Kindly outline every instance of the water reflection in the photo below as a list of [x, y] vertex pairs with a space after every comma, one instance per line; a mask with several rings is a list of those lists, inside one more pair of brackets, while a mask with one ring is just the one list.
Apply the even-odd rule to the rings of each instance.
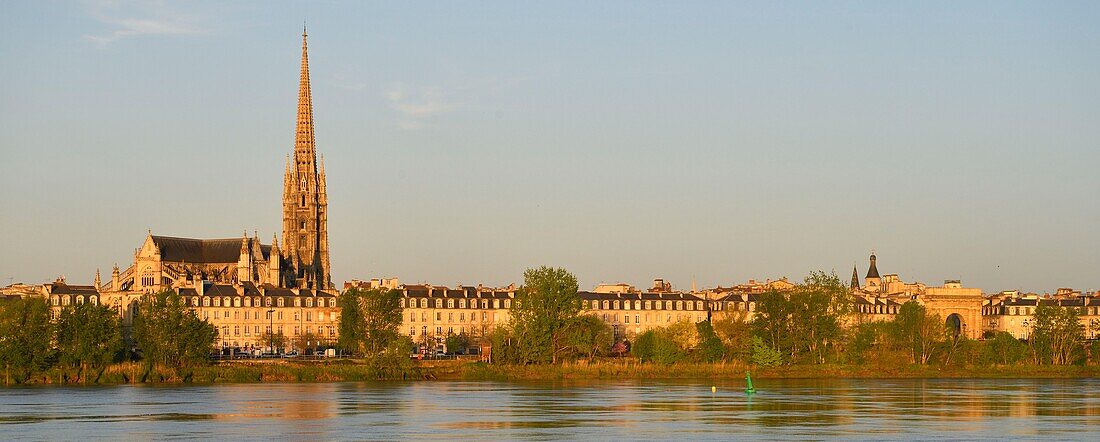
[[0, 389], [0, 430], [6, 439], [72, 439], [93, 436], [111, 439], [199, 437], [261, 439], [452, 439], [456, 437], [498, 439], [605, 439], [612, 438], [683, 439], [726, 439], [745, 436], [781, 439], [840, 437], [862, 439], [949, 438], [1087, 438], [1100, 422], [1100, 380], [989, 380], [945, 379], [919, 380], [762, 380], [757, 381], [758, 395], [745, 396], [741, 382], [721, 383], [713, 394], [707, 382], [667, 382], [515, 383], [459, 382], [299, 384], [253, 384], [175, 387], [126, 386], [77, 388], [51, 387]]

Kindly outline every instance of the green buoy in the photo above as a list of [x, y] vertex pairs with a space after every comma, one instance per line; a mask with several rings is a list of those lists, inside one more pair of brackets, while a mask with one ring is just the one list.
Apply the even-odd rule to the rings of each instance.
[[755, 393], [756, 391], [754, 387], [753, 386], [750, 374], [747, 370], [746, 372], [746, 377], [747, 387], [745, 391], [747, 395], [751, 395]]

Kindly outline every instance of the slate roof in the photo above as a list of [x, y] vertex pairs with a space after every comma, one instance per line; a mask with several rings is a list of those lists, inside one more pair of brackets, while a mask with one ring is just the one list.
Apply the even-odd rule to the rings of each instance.
[[[155, 236], [151, 238], [160, 250], [162, 260], [173, 262], [206, 263], [236, 263], [240, 256], [242, 238], [214, 239], [203, 239]], [[271, 246], [260, 244], [260, 248], [264, 258], [269, 259]]]
[[99, 293], [94, 286], [74, 285], [69, 285], [64, 283], [57, 282], [49, 284], [51, 287], [50, 294], [67, 294], [78, 295], [80, 294], [91, 295]]

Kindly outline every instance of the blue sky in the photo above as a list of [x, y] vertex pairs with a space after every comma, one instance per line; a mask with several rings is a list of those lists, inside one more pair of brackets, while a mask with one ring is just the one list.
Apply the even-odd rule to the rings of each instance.
[[865, 273], [868, 252], [878, 250], [880, 271], [932, 284], [955, 278], [988, 291], [1017, 288], [1043, 292], [1062, 286], [1100, 289], [1100, 123], [1100, 3], [1094, 2], [476, 2], [431, 3], [303, 2], [7, 2], [0, 6], [0, 161], [0, 280], [43, 282], [64, 273], [72, 281], [89, 282], [95, 270], [128, 263], [145, 234], [229, 238], [258, 229], [265, 242], [279, 229], [283, 157], [292, 151], [302, 21], [308, 21], [317, 141], [327, 163], [334, 280], [396, 275], [406, 282], [501, 285], [520, 280], [523, 268], [542, 264], [567, 267], [583, 284], [625, 281], [641, 286], [660, 276], [683, 288], [787, 276], [798, 280], [815, 268], [849, 276], [854, 262]]

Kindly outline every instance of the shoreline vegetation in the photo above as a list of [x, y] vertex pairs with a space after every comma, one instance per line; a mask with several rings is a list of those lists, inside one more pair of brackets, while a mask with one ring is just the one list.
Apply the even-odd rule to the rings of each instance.
[[[1040, 305], [1034, 315], [1029, 338], [1023, 341], [1003, 331], [973, 340], [916, 301], [905, 302], [891, 321], [863, 322], [852, 310], [851, 294], [835, 274], [815, 272], [791, 289], [767, 291], [759, 296], [752, 314], [717, 315], [698, 322], [682, 320], [625, 335], [613, 331], [606, 318], [585, 312], [574, 275], [560, 268], [541, 267], [527, 270], [510, 308], [510, 320], [481, 335], [420, 336], [420, 343], [399, 331], [403, 315], [400, 292], [392, 289], [350, 289], [340, 294], [339, 335], [333, 349], [354, 359], [268, 359], [213, 362], [212, 355], [219, 331], [198, 316], [172, 291], [144, 296], [129, 328], [123, 328], [117, 312], [110, 307], [88, 303], [65, 307], [54, 315], [43, 300], [23, 299], [0, 304], [0, 370], [4, 385], [189, 384], [279, 382], [398, 381], [613, 381], [695, 379], [742, 381], [747, 371], [759, 379], [796, 378], [842, 379], [929, 378], [1100, 378], [1100, 340], [1086, 340], [1075, 308]], [[442, 346], [452, 353], [465, 353], [474, 348], [488, 348], [491, 364], [472, 360], [412, 360], [409, 353]], [[317, 352], [298, 339], [292, 345], [309, 355]], [[273, 355], [283, 354], [285, 343], [266, 349]]]
[[262, 383], [391, 382], [454, 381], [527, 382], [550, 382], [708, 380], [743, 381], [747, 370], [757, 379], [932, 379], [939, 378], [1002, 379], [1077, 379], [1100, 378], [1100, 365], [1022, 365], [979, 367], [948, 367], [913, 364], [902, 366], [816, 364], [761, 367], [734, 362], [714, 363], [685, 363], [670, 365], [637, 362], [631, 358], [615, 358], [590, 362], [578, 361], [549, 365], [509, 365], [457, 360], [421, 361], [396, 370], [383, 369], [367, 360], [311, 361], [226, 361], [179, 371], [163, 366], [148, 367], [138, 362], [117, 363], [107, 366], [100, 373], [82, 377], [74, 370], [53, 369], [28, 379], [21, 385], [111, 385], [134, 384], [163, 385], [192, 385]]

